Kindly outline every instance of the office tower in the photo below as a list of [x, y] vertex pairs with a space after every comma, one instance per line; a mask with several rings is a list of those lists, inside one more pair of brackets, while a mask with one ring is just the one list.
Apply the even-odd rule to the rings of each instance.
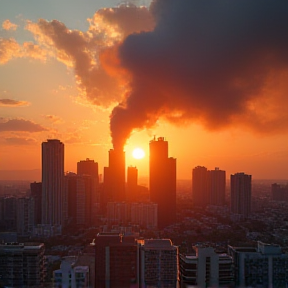
[[62, 225], [64, 224], [66, 209], [65, 205], [64, 192], [64, 182], [63, 184], [64, 176], [64, 144], [58, 140], [54, 139], [48, 139], [47, 142], [42, 142], [42, 224], [57, 225]]
[[65, 193], [67, 196], [67, 207], [68, 205], [67, 213], [68, 223], [76, 225], [85, 225], [89, 226], [93, 222], [92, 215], [92, 209], [93, 203], [92, 198], [95, 193], [96, 189], [95, 178], [89, 175], [78, 175], [74, 173], [67, 173], [64, 178], [65, 180]]
[[158, 205], [158, 227], [163, 228], [173, 223], [175, 223], [176, 219], [176, 158], [168, 158], [168, 143], [163, 137], [159, 137], [156, 141], [155, 137], [149, 144], [150, 148], [150, 152], [149, 165], [150, 173], [149, 178], [150, 200]]
[[210, 205], [221, 206], [225, 205], [225, 199], [226, 179], [226, 172], [217, 167], [213, 170], [208, 171], [209, 187], [210, 201]]
[[0, 244], [0, 278], [2, 283], [6, 287], [42, 287], [44, 281], [45, 275], [44, 258], [44, 254], [45, 248], [43, 243], [7, 243], [3, 244]]
[[140, 252], [141, 266], [141, 274], [140, 278], [142, 287], [164, 287], [166, 288], [171, 287], [176, 288], [177, 283], [178, 279], [178, 247], [174, 246], [173, 245], [170, 239], [152, 239], [146, 240], [146, 238]]
[[137, 189], [138, 191], [138, 171], [136, 167], [129, 166], [127, 170], [127, 178], [126, 197], [126, 201], [131, 202], [137, 202], [138, 200]]
[[271, 244], [266, 244], [258, 240], [257, 248], [251, 247], [236, 247], [228, 246], [228, 253], [232, 256], [235, 268], [235, 283], [236, 287], [271, 287], [276, 288], [287, 287], [288, 279], [288, 255], [284, 253], [279, 245]]
[[180, 279], [181, 287], [222, 287], [234, 287], [234, 279], [233, 262], [232, 257], [226, 254], [217, 254], [212, 247], [204, 247], [198, 245], [193, 247], [197, 255], [180, 255], [179, 260]]
[[129, 287], [137, 282], [138, 276], [138, 269], [137, 256], [138, 246], [134, 240], [134, 238], [126, 241], [125, 236], [123, 237], [118, 233], [99, 233], [95, 240], [95, 287], [109, 288], [110, 287], [116, 288]]
[[35, 208], [34, 198], [30, 197], [26, 197], [22, 198], [18, 198], [17, 201], [17, 232], [18, 236], [31, 236], [33, 232], [33, 228], [35, 223], [34, 216], [34, 206]]
[[107, 203], [107, 219], [109, 224], [128, 224], [128, 223], [130, 220], [130, 207], [129, 203], [123, 202], [111, 202]]
[[103, 201], [105, 206], [109, 202], [118, 202], [125, 201], [125, 153], [121, 150], [113, 149], [109, 149], [109, 167], [104, 167], [104, 193], [103, 197], [104, 197]]
[[35, 225], [40, 224], [42, 223], [41, 219], [42, 215], [42, 183], [40, 182], [34, 182], [30, 184], [31, 197], [34, 199], [34, 215]]
[[248, 217], [251, 211], [251, 175], [249, 175], [242, 173], [237, 173], [233, 175], [231, 175], [231, 212], [245, 218]]
[[98, 167], [98, 163], [88, 158], [86, 160], [82, 160], [78, 162], [77, 163], [77, 174], [80, 175], [89, 175], [93, 177], [98, 179], [99, 182]]
[[204, 207], [210, 204], [209, 185], [208, 180], [209, 180], [207, 168], [200, 166], [196, 166], [192, 171], [192, 197], [193, 205], [197, 207]]

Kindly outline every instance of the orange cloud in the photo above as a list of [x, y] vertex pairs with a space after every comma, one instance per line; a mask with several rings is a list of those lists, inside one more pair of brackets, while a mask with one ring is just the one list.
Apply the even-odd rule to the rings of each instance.
[[21, 50], [21, 46], [17, 43], [15, 39], [11, 38], [7, 39], [2, 39], [4, 38], [0, 39], [0, 64], [2, 64], [6, 63], [13, 58], [21, 57], [22, 55]]
[[14, 107], [25, 106], [29, 106], [30, 104], [29, 102], [25, 101], [20, 101], [9, 99], [0, 99], [0, 106], [7, 107]]
[[21, 119], [9, 119], [9, 120], [1, 118], [0, 125], [0, 132], [11, 131], [17, 131], [36, 132], [46, 131], [48, 130], [44, 127], [40, 125], [29, 120]]
[[7, 20], [5, 20], [2, 24], [2, 28], [5, 30], [10, 30], [14, 31], [16, 30], [18, 26], [10, 21], [8, 18]]
[[14, 137], [8, 137], [6, 138], [5, 139], [5, 144], [10, 145], [16, 146], [21, 145], [32, 145], [38, 143], [35, 139], [30, 138]]
[[63, 119], [61, 117], [53, 115], [44, 115], [44, 118], [52, 122], [53, 123], [59, 123], [63, 122]]

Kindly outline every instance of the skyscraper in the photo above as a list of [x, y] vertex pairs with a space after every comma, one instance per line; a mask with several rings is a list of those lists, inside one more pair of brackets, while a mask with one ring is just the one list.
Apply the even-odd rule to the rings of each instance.
[[204, 207], [210, 204], [210, 196], [208, 190], [208, 172], [206, 167], [200, 166], [196, 166], [192, 171], [192, 193], [193, 205], [195, 206]]
[[202, 166], [196, 166], [192, 171], [192, 192], [193, 206], [204, 207], [208, 205], [213, 205], [220, 206], [225, 204], [225, 199], [226, 177], [226, 172], [218, 168], [218, 167], [213, 170], [207, 170], [207, 168]]
[[109, 167], [104, 167], [104, 203], [111, 202], [116, 202], [125, 201], [125, 152], [121, 150], [111, 149], [109, 152]]
[[48, 139], [47, 142], [42, 142], [42, 224], [57, 225], [63, 225], [65, 216], [66, 208], [64, 204], [66, 202], [64, 198], [64, 144], [60, 140], [54, 139]]
[[242, 173], [237, 173], [233, 175], [231, 175], [231, 212], [235, 214], [238, 214], [244, 217], [246, 217], [250, 214], [251, 210], [251, 175], [249, 175]]
[[127, 180], [126, 197], [126, 201], [133, 202], [133, 201], [137, 202], [138, 198], [137, 196], [138, 180], [138, 171], [136, 167], [129, 166], [127, 170]]
[[164, 140], [164, 137], [159, 137], [156, 141], [155, 137], [150, 143], [150, 156], [149, 163], [150, 173], [149, 178], [150, 198], [152, 202], [158, 204], [158, 227], [163, 228], [175, 222], [176, 218], [176, 158], [168, 158], [168, 142]]

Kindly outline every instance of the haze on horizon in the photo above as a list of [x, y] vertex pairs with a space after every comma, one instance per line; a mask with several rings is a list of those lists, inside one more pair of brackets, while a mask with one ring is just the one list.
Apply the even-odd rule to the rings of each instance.
[[[258, 0], [216, 1], [189, 1], [155, 0], [149, 7], [150, 1], [134, 1], [133, 5], [117, 5], [117, 1], [87, 1], [83, 8], [77, 1], [55, 1], [40, 4], [34, 0], [29, 0], [24, 3], [18, 0], [16, 5], [4, 0], [0, 14], [0, 125], [0, 170], [31, 170], [41, 168], [41, 142], [53, 138], [60, 139], [65, 145], [65, 171], [76, 171], [76, 162], [88, 158], [93, 159], [99, 163], [101, 173], [108, 160], [108, 150], [113, 147], [123, 147], [126, 152], [126, 164], [138, 166], [140, 177], [148, 175], [149, 141], [155, 136], [164, 136], [169, 143], [169, 154], [177, 159], [177, 179], [191, 179], [191, 169], [199, 165], [212, 169], [219, 167], [229, 173], [244, 172], [258, 179], [288, 179], [288, 114], [286, 110], [288, 102], [288, 37], [287, 1]], [[139, 160], [132, 158], [132, 150], [137, 147], [142, 148], [147, 156]]]

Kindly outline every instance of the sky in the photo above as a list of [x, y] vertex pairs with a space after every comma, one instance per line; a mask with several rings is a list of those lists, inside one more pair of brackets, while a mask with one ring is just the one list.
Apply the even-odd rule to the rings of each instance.
[[[41, 168], [41, 143], [49, 139], [60, 139], [65, 145], [65, 171], [76, 171], [77, 162], [89, 158], [98, 162], [100, 174], [108, 163], [108, 149], [124, 149], [126, 153], [126, 164], [136, 166], [140, 176], [149, 176], [149, 141], [156, 137], [164, 137], [169, 143], [169, 156], [177, 159], [177, 179], [191, 179], [192, 169], [197, 166], [204, 166], [211, 170], [217, 167], [227, 172], [227, 176], [239, 172], [251, 174], [254, 179], [288, 179], [288, 36], [288, 1], [256, 0], [226, 0], [204, 1], [166, 0], [121, 2], [110, 0], [57, 0], [44, 1], [34, 0], [1, 0], [0, 5], [0, 170], [28, 170]], [[134, 159], [131, 152], [139, 146], [147, 153], [143, 159]]]

